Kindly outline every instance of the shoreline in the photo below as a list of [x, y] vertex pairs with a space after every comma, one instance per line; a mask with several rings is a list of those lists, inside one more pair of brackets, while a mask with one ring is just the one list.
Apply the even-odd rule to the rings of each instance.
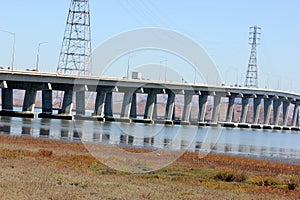
[[[212, 149], [208, 154], [216, 155], [220, 155], [237, 157], [253, 159], [260, 161], [264, 161], [280, 163], [287, 164], [296, 165], [300, 166], [300, 159], [294, 158], [290, 158], [275, 156], [270, 156], [252, 155], [244, 153], [237, 152], [235, 153], [229, 153], [219, 152]], [[179, 152], [175, 150], [161, 149], [154, 147], [148, 146], [150, 147], [145, 147], [122, 144], [114, 145], [115, 144], [101, 143], [97, 143], [97, 145], [103, 145], [112, 147], [115, 146], [122, 148], [128, 149], [132, 149], [148, 151], [160, 150], [168, 152]], [[77, 140], [73, 140], [73, 141], [61, 139], [60, 140], [54, 139], [50, 139], [46, 137], [40, 137], [38, 138], [30, 136], [13, 136], [5, 134], [0, 134], [0, 139], [2, 136], [7, 137], [15, 137], [27, 139], [42, 140], [47, 140], [56, 142], [60, 142], [68, 144], [73, 144], [71, 143], [78, 144], [84, 144], [84, 142], [82, 142], [80, 138]], [[191, 151], [185, 150], [187, 151], [182, 151], [182, 153], [187, 152], [187, 153], [198, 154], [202, 152], [198, 151]], [[206, 153], [208, 152], [203, 152]]]

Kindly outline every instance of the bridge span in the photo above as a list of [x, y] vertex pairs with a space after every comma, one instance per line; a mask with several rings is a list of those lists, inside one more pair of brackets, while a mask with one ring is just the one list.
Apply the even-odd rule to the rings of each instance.
[[[299, 116], [300, 94], [268, 89], [225, 86], [217, 86], [201, 84], [180, 83], [107, 77], [85, 76], [81, 76], [31, 71], [18, 71], [0, 70], [0, 83], [2, 102], [2, 108], [0, 115], [5, 116], [25, 117], [34, 118], [35, 116], [34, 111], [36, 100], [37, 91], [42, 91], [42, 112], [37, 116], [41, 118], [55, 118], [72, 120], [73, 119], [126, 122], [155, 123], [174, 125], [175, 124], [205, 126], [217, 126], [261, 129], [290, 130], [299, 131]], [[114, 117], [113, 106], [113, 93], [123, 93], [123, 101], [119, 118]], [[24, 90], [25, 92], [21, 113], [14, 110], [14, 90]], [[165, 94], [167, 98], [163, 117], [158, 119], [156, 114], [157, 104], [157, 95]], [[147, 97], [143, 119], [137, 116], [137, 94], [145, 94]], [[62, 103], [58, 113], [54, 113], [53, 102], [53, 97], [54, 91], [62, 91], [63, 96]], [[94, 93], [93, 106], [94, 113], [89, 117], [86, 113], [86, 92]], [[176, 95], [182, 95], [183, 99], [183, 107], [182, 116], [175, 118], [175, 99]], [[198, 114], [197, 119], [191, 119], [192, 103], [196, 95], [198, 100], [197, 105]], [[239, 120], [234, 121], [234, 107], [237, 106], [237, 98], [241, 108]], [[222, 120], [220, 117], [220, 106], [226, 102], [226, 115]], [[207, 118], [208, 102], [211, 101], [212, 108], [212, 113], [209, 119]], [[253, 114], [249, 117], [249, 105], [253, 106]], [[73, 116], [73, 103], [76, 108]], [[263, 118], [259, 115], [263, 109]], [[288, 113], [291, 109], [293, 113]]]

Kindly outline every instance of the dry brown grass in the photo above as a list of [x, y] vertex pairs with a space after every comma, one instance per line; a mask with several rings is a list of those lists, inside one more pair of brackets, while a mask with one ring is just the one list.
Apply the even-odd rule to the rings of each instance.
[[[178, 161], [167, 167], [155, 172], [144, 174], [130, 174], [113, 170], [103, 165], [88, 153], [83, 144], [77, 143], [68, 143], [37, 139], [0, 136], [0, 199], [77, 199], [295, 199], [300, 198], [300, 192], [298, 187], [300, 166], [268, 162], [245, 158], [220, 155], [209, 155], [200, 160], [197, 153], [185, 153]], [[232, 175], [236, 177], [227, 182], [215, 178], [218, 174], [226, 177]], [[129, 151], [142, 152], [147, 151], [131, 149]]]

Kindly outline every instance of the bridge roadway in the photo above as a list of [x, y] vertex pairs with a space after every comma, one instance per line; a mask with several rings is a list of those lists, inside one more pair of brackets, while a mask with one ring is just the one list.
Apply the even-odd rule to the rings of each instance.
[[[144, 80], [117, 78], [107, 77], [85, 76], [28, 71], [18, 71], [0, 70], [0, 87], [2, 91], [2, 108], [0, 115], [5, 116], [25, 117], [34, 118], [35, 116], [34, 111], [37, 91], [42, 91], [42, 112], [37, 117], [44, 118], [73, 119], [126, 122], [157, 123], [173, 125], [173, 124], [206, 126], [219, 126], [261, 129], [290, 130], [299, 131], [299, 116], [300, 94], [268, 89], [225, 86], [217, 86], [201, 84], [180, 83]], [[163, 119], [157, 119], [156, 112], [157, 94], [166, 94], [168, 98], [166, 102], [165, 115]], [[114, 117], [113, 106], [113, 92], [124, 93], [123, 102], [119, 119]], [[147, 94], [147, 100], [144, 112], [144, 119], [137, 118], [137, 111], [136, 96], [140, 93]], [[14, 111], [13, 90], [25, 90], [22, 112], [18, 112]], [[94, 112], [92, 116], [86, 116], [86, 92], [93, 92], [96, 94], [94, 100]], [[184, 95], [184, 102], [182, 116], [175, 120], [175, 99], [176, 95]], [[53, 91], [63, 91], [62, 105], [57, 114], [54, 113], [53, 104]], [[194, 95], [198, 96], [198, 117], [196, 121], [191, 119], [192, 100]], [[242, 105], [241, 113], [238, 123], [233, 121], [234, 112], [237, 100], [239, 97]], [[226, 119], [221, 121], [220, 116], [220, 109], [222, 101], [227, 103]], [[212, 114], [210, 119], [206, 118], [208, 99], [213, 99]], [[253, 105], [253, 114], [250, 118], [248, 113], [250, 105]], [[73, 102], [76, 106], [76, 115], [72, 116]], [[291, 122], [289, 123], [290, 109], [293, 109]], [[260, 119], [260, 112], [263, 108], [263, 119]], [[272, 114], [273, 120], [270, 121]]]

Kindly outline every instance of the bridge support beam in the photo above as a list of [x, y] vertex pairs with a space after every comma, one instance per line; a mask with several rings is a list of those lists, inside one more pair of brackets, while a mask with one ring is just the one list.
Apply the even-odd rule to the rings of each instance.
[[76, 114], [79, 115], [85, 115], [85, 92], [83, 91], [77, 91], [76, 94]]
[[95, 104], [94, 113], [93, 115], [97, 116], [104, 117], [104, 109], [105, 105], [106, 93], [105, 91], [101, 91], [97, 92], [97, 94]]
[[113, 117], [112, 103], [113, 99], [113, 93], [111, 92], [107, 92], [106, 95], [105, 99], [104, 112], [104, 116], [107, 117]]
[[186, 93], [184, 96], [184, 108], [183, 112], [182, 121], [187, 122], [191, 121], [190, 120], [191, 112], [192, 104], [192, 100], [193, 94], [191, 93]]
[[249, 98], [247, 97], [242, 97], [242, 110], [240, 119], [240, 123], [246, 123], [247, 121], [247, 116], [249, 108]]
[[231, 122], [233, 121], [234, 105], [235, 99], [236, 97], [232, 95], [233, 96], [229, 96], [228, 108], [227, 109], [226, 120], [227, 122]]
[[295, 103], [293, 115], [292, 122], [292, 126], [296, 126], [297, 125], [299, 110], [299, 106], [300, 102], [298, 101], [295, 102]]
[[253, 99], [254, 101], [254, 106], [253, 110], [254, 108], [253, 117], [253, 124], [258, 124], [259, 122], [259, 118], [261, 107], [261, 99], [263, 98], [257, 97]]
[[203, 122], [205, 121], [205, 117], [207, 105], [208, 95], [206, 94], [201, 94], [203, 95], [199, 95], [199, 109], [198, 120], [199, 122]]
[[135, 93], [133, 93], [132, 98], [131, 107], [130, 114], [130, 118], [137, 118], [137, 94]]
[[29, 112], [33, 113], [34, 111], [35, 106], [35, 102], [37, 91], [35, 90], [29, 89], [27, 90], [26, 90], [23, 103], [23, 107], [22, 111], [25, 112]]
[[283, 101], [283, 126], [287, 126], [288, 122], [289, 110], [291, 102], [287, 100], [288, 101]]
[[214, 97], [214, 106], [213, 110], [212, 119], [211, 121], [214, 123], [218, 122], [219, 118], [220, 109], [221, 97], [222, 96], [216, 95]]
[[123, 99], [123, 102], [121, 112], [121, 116], [119, 117], [124, 118], [128, 118], [130, 117], [130, 113], [132, 104], [132, 100], [133, 94], [129, 91], [125, 91]]
[[264, 98], [264, 123], [265, 125], [269, 125], [270, 124], [269, 120], [270, 121], [271, 108], [272, 104], [272, 99], [268, 98]]
[[153, 118], [153, 116], [155, 105], [157, 94], [155, 90], [151, 90], [148, 94], [147, 99], [145, 110], [144, 117], [144, 119], [148, 119], [152, 120]]
[[167, 105], [166, 104], [165, 119], [169, 121], [170, 121], [174, 119], [175, 109], [175, 95], [174, 93], [170, 91], [168, 94]]
[[61, 114], [70, 115], [72, 110], [73, 104], [72, 99], [73, 101], [73, 90], [68, 90], [64, 91], [64, 93], [63, 102], [61, 110], [59, 114]]
[[281, 100], [277, 99], [274, 99], [273, 102], [273, 111], [274, 121], [274, 125], [277, 126], [279, 125], [279, 116], [280, 112]]
[[2, 110], [11, 111], [13, 111], [13, 89], [7, 88], [3, 88], [2, 91]]
[[53, 98], [52, 90], [43, 90], [42, 93], [42, 113], [44, 113], [51, 114], [53, 110], [52, 100]]

